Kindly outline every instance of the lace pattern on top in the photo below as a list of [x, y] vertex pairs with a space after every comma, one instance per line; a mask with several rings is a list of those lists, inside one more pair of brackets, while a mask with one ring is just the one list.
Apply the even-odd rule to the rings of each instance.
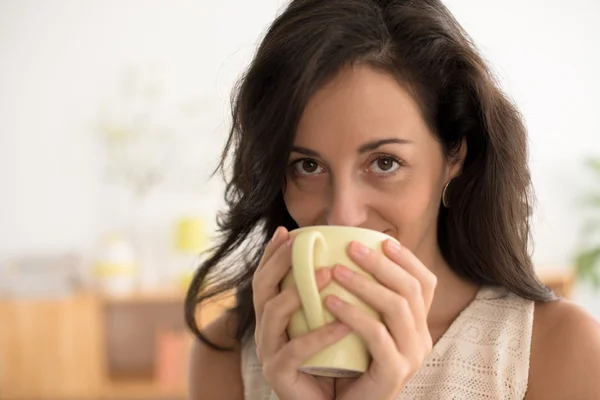
[[[436, 344], [422, 366], [406, 385], [397, 400], [420, 399], [435, 400], [457, 399], [466, 400], [485, 399], [520, 400], [524, 398], [527, 388], [534, 305], [532, 301], [523, 299], [498, 287], [483, 287], [477, 294], [473, 301], [463, 310]], [[246, 400], [278, 400], [263, 376], [261, 366], [257, 359], [254, 338], [251, 337], [243, 343], [241, 367]]]

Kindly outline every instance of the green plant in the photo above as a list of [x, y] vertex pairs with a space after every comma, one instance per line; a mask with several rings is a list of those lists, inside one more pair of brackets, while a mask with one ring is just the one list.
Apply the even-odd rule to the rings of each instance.
[[[187, 170], [199, 167], [194, 161], [203, 157], [198, 153], [202, 147], [207, 147], [200, 142], [203, 125], [198, 123], [202, 121], [203, 113], [210, 112], [205, 99], [181, 99], [177, 91], [173, 92], [173, 88], [163, 83], [165, 79], [161, 63], [152, 63], [145, 66], [125, 68], [119, 77], [116, 92], [102, 102], [92, 130], [98, 135], [105, 158], [105, 177], [108, 181], [121, 184], [130, 189], [137, 199], [143, 198], [156, 187], [166, 181], [180, 176]], [[191, 185], [189, 178], [185, 183], [186, 187]], [[194, 176], [198, 176], [198, 170], [193, 170]]]
[[[590, 283], [596, 290], [600, 289], [600, 186], [585, 194], [584, 203], [586, 214], [586, 220], [583, 227], [580, 247], [575, 257], [575, 272], [578, 279]], [[596, 180], [600, 183], [600, 158], [595, 159], [590, 159], [586, 161], [586, 167], [592, 174]]]

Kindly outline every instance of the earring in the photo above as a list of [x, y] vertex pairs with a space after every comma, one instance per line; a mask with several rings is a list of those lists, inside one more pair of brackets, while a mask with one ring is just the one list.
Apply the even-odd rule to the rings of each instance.
[[442, 203], [444, 207], [449, 208], [450, 208], [447, 199], [447, 190], [449, 185], [452, 180], [451, 178], [445, 185], [442, 192]]

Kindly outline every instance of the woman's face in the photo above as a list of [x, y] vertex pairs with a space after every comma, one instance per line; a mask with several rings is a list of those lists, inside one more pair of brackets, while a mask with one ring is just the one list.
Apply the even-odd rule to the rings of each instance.
[[365, 66], [355, 66], [342, 72], [332, 81], [321, 89], [310, 99], [299, 123], [287, 169], [287, 183], [284, 199], [289, 213], [300, 227], [315, 225], [337, 225], [363, 227], [387, 233], [417, 254], [437, 245], [436, 224], [443, 186], [460, 171], [459, 163], [449, 164], [441, 146], [423, 120], [418, 106], [409, 93], [400, 86], [392, 76]]

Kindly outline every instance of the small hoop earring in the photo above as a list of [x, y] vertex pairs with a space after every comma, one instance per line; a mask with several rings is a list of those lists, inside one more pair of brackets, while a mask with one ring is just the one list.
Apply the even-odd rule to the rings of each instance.
[[445, 185], [442, 192], [442, 203], [444, 207], [449, 208], [451, 208], [450, 207], [447, 200], [447, 190], [449, 185], [452, 180], [451, 178]]

